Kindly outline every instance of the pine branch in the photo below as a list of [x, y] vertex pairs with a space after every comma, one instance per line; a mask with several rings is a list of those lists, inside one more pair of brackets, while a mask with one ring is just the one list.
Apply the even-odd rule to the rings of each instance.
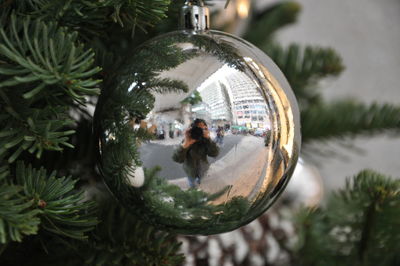
[[109, 187], [111, 184], [115, 191], [122, 191], [123, 187], [129, 184], [129, 177], [135, 170], [137, 166], [141, 166], [140, 155], [138, 149], [138, 144], [140, 140], [136, 135], [137, 131], [134, 131], [132, 127], [128, 124], [122, 127], [124, 128], [115, 129], [111, 129], [109, 134], [107, 143], [102, 143], [102, 151], [104, 151], [104, 156], [102, 156], [101, 164], [108, 167], [102, 167], [103, 175], [110, 179]]
[[270, 43], [274, 32], [286, 25], [290, 24], [295, 22], [300, 11], [301, 7], [298, 3], [289, 1], [283, 1], [285, 2], [278, 3], [257, 14], [257, 13], [253, 16], [250, 23], [251, 27], [245, 32], [244, 38], [255, 45], [260, 47]]
[[[156, 0], [150, 1], [142, 0], [130, 1], [120, 0], [116, 1], [114, 0], [112, 1], [108, 1], [107, 5], [115, 8], [112, 18], [122, 26], [123, 26], [125, 22], [134, 27], [136, 25], [145, 31], [145, 26], [153, 26], [157, 23], [162, 19], [166, 17], [165, 13], [168, 9], [168, 7], [171, 1], [169, 0]], [[124, 10], [123, 14], [119, 10]]]
[[33, 202], [32, 200], [28, 200], [23, 196], [21, 194], [22, 187], [11, 184], [6, 180], [10, 178], [10, 172], [8, 166], [1, 161], [2, 163], [0, 167], [0, 244], [5, 244], [11, 241], [16, 241], [21, 242], [24, 236], [36, 234], [39, 228], [40, 220], [37, 216], [39, 210], [31, 209]]
[[52, 1], [50, 0], [32, 0], [25, 4], [19, 3], [25, 1], [16, 1], [11, 7], [21, 13], [27, 14], [47, 21], [55, 21], [60, 25], [79, 30], [86, 36], [93, 35], [100, 36], [104, 30], [113, 26], [113, 24], [118, 24], [122, 27], [125, 27], [131, 31], [137, 26], [143, 30], [149, 26], [153, 26], [166, 17], [166, 13], [171, 0], [154, 0], [150, 1], [144, 0], [131, 0], [133, 1], [119, 0], [89, 1], [73, 0]]
[[164, 232], [157, 231], [154, 227], [145, 224], [135, 217], [130, 214], [116, 202], [110, 199], [108, 203], [102, 202], [100, 218], [103, 222], [99, 224], [93, 232], [88, 242], [79, 242], [75, 247], [78, 256], [72, 258], [69, 252], [66, 253], [64, 259], [68, 265], [94, 265], [98, 266], [113, 265], [156, 265], [154, 266], [180, 265], [183, 261], [183, 256], [178, 253], [180, 245], [176, 240], [174, 235]]
[[0, 118], [1, 123], [0, 132], [0, 155], [7, 152], [10, 163], [18, 159], [22, 152], [27, 151], [35, 153], [37, 158], [41, 157], [43, 150], [51, 150], [62, 151], [62, 146], [73, 147], [68, 142], [68, 137], [75, 131], [65, 128], [73, 123], [68, 117], [68, 110], [75, 102], [84, 103], [86, 95], [94, 95], [98, 93], [97, 84], [101, 81], [90, 78], [100, 69], [92, 66], [94, 54], [77, 43], [77, 33], [70, 34], [63, 29], [57, 28], [54, 23], [46, 24], [38, 20], [32, 21], [29, 17], [21, 18], [12, 15], [7, 28], [3, 27], [0, 30]]
[[199, 92], [196, 89], [191, 95], [187, 97], [182, 101], [181, 100], [181, 104], [186, 104], [195, 105], [202, 102], [202, 98]]
[[3, 184], [0, 188], [0, 200], [1, 198], [0, 207], [0, 243], [4, 244], [10, 241], [16, 241], [21, 242], [24, 236], [36, 234], [39, 228], [40, 220], [37, 216], [39, 210], [31, 210], [32, 202], [27, 201], [19, 195], [21, 188], [16, 186]]
[[97, 67], [92, 67], [94, 54], [91, 50], [85, 50], [83, 46], [77, 43], [77, 33], [69, 33], [64, 29], [60, 29], [53, 23], [46, 24], [38, 20], [32, 22], [29, 17], [21, 19], [12, 14], [9, 28], [0, 28], [0, 60], [2, 57], [5, 61], [0, 63], [0, 90], [7, 91], [3, 88], [8, 88], [13, 86], [30, 85], [23, 92], [23, 99], [30, 99], [33, 101], [50, 94], [54, 95], [61, 94], [65, 94], [77, 101], [83, 102], [85, 95], [94, 95], [99, 93], [99, 89], [95, 86], [101, 81], [89, 78], [101, 70]]
[[86, 239], [85, 232], [92, 230], [97, 223], [94, 213], [94, 202], [84, 201], [83, 191], [78, 192], [74, 191], [75, 181], [67, 177], [56, 178], [56, 172], [52, 172], [49, 177], [43, 168], [39, 170], [32, 169], [31, 165], [27, 167], [20, 161], [17, 165], [16, 174], [18, 184], [22, 186], [25, 197], [32, 199], [33, 203], [32, 207], [40, 212], [41, 223], [41, 227], [50, 232], [67, 237], [78, 239]]
[[217, 41], [216, 39], [201, 35], [194, 35], [188, 40], [198, 47], [218, 58], [221, 61], [225, 63], [230, 67], [238, 70], [244, 72], [246, 63], [245, 61], [238, 52], [238, 50], [231, 45], [227, 43]]
[[297, 252], [302, 265], [382, 265], [396, 265], [400, 260], [398, 252], [400, 245], [400, 223], [398, 218], [400, 214], [400, 180], [395, 180], [366, 169], [346, 182], [346, 187], [333, 194], [328, 201], [327, 207], [310, 212], [304, 210], [300, 215], [300, 248]]
[[318, 80], [330, 76], [337, 76], [343, 71], [344, 67], [342, 63], [342, 59], [337, 55], [335, 51], [329, 48], [323, 48], [307, 46], [303, 48], [295, 44], [290, 45], [287, 49], [284, 49], [280, 46], [275, 44], [266, 46], [265, 51], [280, 68], [285, 75], [300, 103], [300, 107], [307, 107], [308, 104], [314, 104], [320, 100], [319, 94], [314, 88]]
[[[0, 116], [0, 121], [3, 126], [0, 129], [0, 155], [7, 154], [8, 162], [12, 163], [20, 156], [23, 151], [28, 151], [36, 154], [37, 159], [41, 157], [43, 150], [50, 150], [61, 151], [63, 146], [72, 147], [68, 142], [68, 136], [75, 132], [72, 130], [65, 129], [65, 126], [71, 125], [72, 121], [66, 115], [66, 108], [58, 106], [54, 107], [48, 106], [41, 109], [33, 108], [27, 108], [23, 105], [22, 107], [17, 117], [12, 117], [5, 115]], [[11, 113], [6, 106], [5, 111]]]
[[353, 136], [357, 134], [370, 134], [379, 133], [385, 130], [396, 130], [400, 128], [400, 107], [387, 104], [374, 104], [370, 105], [349, 101], [340, 101], [335, 103], [314, 105], [306, 109], [301, 112], [302, 130], [303, 141], [306, 142], [313, 140], [318, 140], [330, 138], [335, 138], [347, 136]]
[[[243, 217], [249, 212], [250, 204], [248, 200], [240, 196], [232, 197], [229, 203], [214, 205], [212, 201], [226, 197], [232, 186], [227, 186], [212, 194], [196, 189], [182, 190], [179, 186], [168, 183], [164, 178], [160, 177], [158, 173], [161, 169], [159, 166], [149, 169], [144, 169], [145, 177], [145, 183], [141, 190], [141, 194], [146, 205], [141, 206], [137, 203], [135, 209], [128, 206], [135, 206], [135, 199], [132, 197], [126, 197], [126, 206], [137, 213], [151, 220], [158, 221], [160, 229], [168, 226], [167, 230], [175, 230], [182, 233], [191, 234], [201, 233], [214, 234], [218, 232], [231, 230], [236, 227], [239, 221], [244, 222]], [[204, 217], [202, 220], [195, 217]], [[186, 216], [186, 220], [181, 218]]]
[[189, 89], [188, 85], [184, 82], [180, 80], [173, 80], [166, 78], [154, 78], [152, 81], [151, 79], [148, 85], [147, 83], [147, 87], [152, 91], [159, 93], [184, 92], [188, 92], [190, 90]]

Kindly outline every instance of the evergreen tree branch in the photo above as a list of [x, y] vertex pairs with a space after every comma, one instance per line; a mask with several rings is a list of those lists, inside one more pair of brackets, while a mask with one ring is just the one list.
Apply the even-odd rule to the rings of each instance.
[[8, 165], [1, 161], [0, 162], [2, 163], [0, 167], [0, 244], [4, 245], [11, 241], [16, 241], [21, 242], [24, 236], [36, 234], [39, 228], [40, 220], [37, 216], [40, 210], [32, 210], [31, 207], [34, 201], [26, 199], [21, 193], [22, 187], [11, 183], [6, 180], [10, 179], [10, 173]]
[[368, 257], [366, 252], [370, 249], [368, 248], [371, 235], [373, 226], [374, 228], [374, 224], [375, 216], [378, 215], [375, 208], [375, 204], [371, 204], [367, 209], [365, 214], [365, 218], [363, 226], [362, 225], [361, 237], [358, 250], [358, 255], [361, 266], [365, 263], [365, 259]]
[[0, 28], [0, 119], [1, 123], [0, 132], [0, 155], [9, 151], [7, 160], [11, 163], [18, 159], [22, 152], [27, 151], [35, 154], [38, 159], [44, 150], [51, 150], [62, 151], [62, 146], [73, 147], [68, 142], [68, 137], [75, 131], [65, 128], [74, 122], [69, 119], [68, 110], [76, 103], [83, 104], [86, 96], [98, 94], [98, 83], [101, 81], [90, 78], [100, 70], [96, 67], [92, 67], [94, 54], [91, 50], [87, 50], [77, 42], [77, 33], [69, 33], [64, 29], [57, 28], [54, 23], [46, 24], [38, 20], [32, 21], [28, 16], [22, 19], [12, 14], [7, 25]]
[[32, 0], [28, 1], [15, 1], [10, 7], [19, 12], [48, 21], [56, 21], [60, 26], [64, 26], [78, 30], [86, 36], [93, 35], [101, 36], [104, 31], [110, 28], [115, 24], [133, 31], [136, 26], [144, 30], [149, 26], [153, 26], [165, 18], [168, 7], [171, 2], [170, 0], [130, 0], [132, 1], [120, 0], [88, 1], [74, 0], [63, 0], [59, 1], [43, 0]]
[[202, 102], [202, 98], [199, 92], [196, 89], [191, 95], [187, 97], [182, 101], [181, 100], [181, 104], [186, 104], [195, 105]]
[[39, 99], [46, 91], [49, 95], [51, 90], [44, 88], [52, 87], [52, 93], [56, 95], [61, 93], [69, 96], [75, 100], [81, 102], [84, 100], [84, 95], [94, 95], [99, 93], [99, 89], [96, 87], [101, 81], [89, 78], [99, 72], [100, 68], [96, 67], [92, 67], [94, 54], [91, 50], [85, 50], [83, 46], [77, 43], [77, 33], [68, 33], [63, 29], [57, 28], [54, 23], [50, 23], [46, 24], [38, 20], [32, 22], [29, 18], [19, 19], [13, 14], [11, 17], [9, 28], [0, 28], [0, 58], [3, 62], [0, 61], [0, 89], [4, 91], [6, 87], [18, 86], [29, 84], [28, 89], [25, 89], [22, 94], [24, 99]]
[[2, 184], [0, 187], [0, 243], [4, 244], [10, 241], [16, 241], [21, 242], [24, 236], [36, 234], [39, 228], [40, 220], [37, 216], [39, 210], [31, 210], [32, 203], [31, 201], [27, 201], [22, 197], [20, 195], [21, 188], [13, 185]]
[[[196, 231], [200, 229], [208, 228], [208, 234], [212, 234], [219, 231], [229, 231], [236, 223], [242, 219], [249, 210], [250, 204], [246, 198], [240, 196], [236, 196], [231, 199], [229, 203], [216, 205], [212, 204], [213, 201], [224, 197], [228, 194], [232, 187], [228, 185], [218, 191], [211, 194], [203, 191], [194, 189], [182, 190], [179, 186], [168, 183], [164, 178], [159, 176], [160, 167], [158, 166], [148, 169], [144, 169], [145, 177], [145, 184], [143, 185], [141, 194], [144, 199], [145, 205], [130, 209], [151, 220], [159, 221], [159, 227], [169, 226], [165, 229], [172, 229], [189, 234], [199, 233]], [[131, 196], [125, 203], [128, 209], [137, 201]], [[208, 217], [203, 219], [193, 219], [190, 217]], [[184, 222], [180, 217], [189, 217]]]
[[173, 80], [166, 78], [153, 78], [155, 79], [151, 80], [147, 86], [150, 90], [159, 93], [183, 92], [187, 92], [190, 90], [189, 89], [188, 85], [184, 82], [180, 80]]
[[85, 232], [92, 230], [97, 223], [94, 213], [94, 202], [84, 201], [84, 191], [76, 192], [74, 188], [76, 181], [66, 177], [56, 178], [56, 172], [52, 172], [48, 177], [46, 171], [42, 168], [39, 170], [32, 169], [31, 165], [26, 168], [22, 162], [18, 162], [16, 172], [17, 183], [22, 186], [25, 197], [32, 199], [33, 203], [33, 208], [39, 211], [41, 220], [41, 227], [50, 232], [64, 236], [77, 239], [86, 239]]
[[102, 221], [96, 228], [87, 242], [77, 242], [74, 248], [78, 256], [71, 257], [69, 252], [64, 252], [65, 260], [67, 265], [94, 265], [98, 266], [115, 265], [153, 265], [157, 266], [180, 265], [183, 261], [183, 256], [178, 254], [180, 245], [176, 240], [174, 235], [169, 233], [158, 231], [153, 227], [145, 224], [136, 217], [131, 215], [116, 202], [109, 200], [109, 202], [100, 203], [101, 208], [100, 217]]
[[303, 265], [384, 265], [396, 265], [400, 260], [398, 252], [400, 245], [400, 223], [398, 218], [400, 214], [400, 180], [392, 180], [387, 177], [369, 170], [364, 170], [352, 178], [347, 180], [346, 187], [333, 194], [329, 199], [326, 207], [312, 211], [302, 211], [299, 216], [300, 222], [300, 243], [298, 253], [298, 258]]
[[274, 32], [282, 28], [282, 27], [295, 22], [301, 9], [300, 5], [298, 3], [290, 1], [285, 1], [273, 5], [259, 13], [253, 16], [250, 23], [251, 27], [248, 29], [243, 37], [250, 42], [257, 46], [264, 46], [270, 43]]
[[369, 134], [378, 133], [387, 130], [396, 130], [400, 128], [400, 107], [387, 104], [375, 104], [368, 105], [350, 101], [339, 101], [334, 103], [314, 105], [306, 109], [301, 112], [302, 130], [303, 141], [306, 142], [313, 140], [318, 140], [330, 138], [336, 138], [346, 136], [353, 136], [357, 134]]
[[[65, 113], [67, 108], [58, 106], [54, 107], [48, 106], [42, 109], [21, 107], [20, 113], [17, 118], [5, 115], [1, 116], [0, 117], [1, 124], [4, 125], [0, 129], [0, 155], [10, 151], [7, 158], [9, 163], [13, 162], [20, 156], [23, 151], [28, 151], [31, 153], [36, 153], [37, 158], [41, 157], [43, 150], [50, 150], [61, 151], [63, 146], [72, 147], [68, 142], [68, 136], [74, 133], [74, 130], [63, 129], [72, 123]], [[7, 113], [7, 106], [4, 108]]]
[[271, 58], [280, 68], [285, 75], [300, 103], [300, 107], [307, 107], [308, 104], [314, 104], [320, 101], [319, 93], [314, 90], [314, 88], [318, 80], [330, 76], [337, 76], [343, 71], [344, 67], [342, 63], [342, 59], [337, 55], [335, 51], [329, 48], [323, 48], [307, 46], [303, 48], [295, 44], [290, 45], [286, 50], [277, 44], [266, 46], [264, 49]]

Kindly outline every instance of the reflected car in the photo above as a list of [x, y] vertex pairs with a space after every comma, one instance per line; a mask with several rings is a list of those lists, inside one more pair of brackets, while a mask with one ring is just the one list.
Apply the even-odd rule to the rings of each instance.
[[254, 136], [257, 136], [261, 137], [265, 136], [265, 131], [261, 129], [257, 129], [254, 133]]

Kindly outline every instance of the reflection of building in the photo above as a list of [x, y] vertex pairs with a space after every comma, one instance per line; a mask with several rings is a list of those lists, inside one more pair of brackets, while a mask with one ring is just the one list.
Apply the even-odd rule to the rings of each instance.
[[227, 76], [226, 80], [229, 86], [228, 86], [232, 96], [234, 122], [238, 125], [242, 125], [251, 128], [264, 128], [268, 127], [269, 123], [266, 102], [261, 93], [258, 89], [258, 86], [244, 73], [239, 71], [235, 71]]
[[211, 120], [217, 123], [242, 126], [254, 129], [265, 129], [270, 128], [270, 122], [266, 100], [262, 95], [259, 87], [255, 81], [251, 79], [251, 74], [242, 72], [225, 65], [211, 75], [197, 90], [201, 96], [203, 102], [209, 106]]
[[192, 117], [193, 119], [197, 119], [198, 118], [203, 119], [208, 123], [211, 121], [212, 117], [212, 110], [210, 106], [203, 99], [203, 102], [197, 104], [192, 106], [191, 109], [192, 113]]
[[200, 94], [204, 103], [207, 103], [210, 109], [211, 117], [212, 121], [230, 121], [232, 118], [230, 107], [230, 101], [229, 96], [224, 85], [219, 82], [213, 82], [204, 88], [200, 90]]

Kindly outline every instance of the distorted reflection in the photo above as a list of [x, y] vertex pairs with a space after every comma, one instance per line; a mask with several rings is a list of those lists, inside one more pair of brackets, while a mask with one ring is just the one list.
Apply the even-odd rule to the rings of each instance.
[[187, 176], [190, 188], [194, 188], [196, 185], [200, 185], [202, 177], [205, 175], [209, 168], [209, 163], [206, 156], [215, 157], [219, 154], [219, 149], [216, 144], [210, 138], [210, 133], [204, 119], [196, 119], [191, 126], [185, 132], [184, 141], [174, 153], [172, 158], [175, 162], [183, 164], [183, 168]]
[[[158, 223], [182, 233], [189, 232], [211, 234], [233, 229], [248, 222], [261, 213], [274, 201], [287, 182], [297, 160], [300, 138], [297, 107], [289, 87], [283, 88], [280, 83], [287, 84], [283, 77], [277, 82], [268, 70], [277, 68], [270, 61], [260, 62], [249, 45], [218, 32], [208, 35], [191, 35], [175, 33], [149, 43], [136, 53], [132, 60], [142, 64], [128, 63], [115, 82], [115, 86], [102, 94], [99, 110], [102, 119], [96, 127], [100, 138], [102, 172], [107, 184], [124, 205], [135, 212], [141, 212]], [[144, 177], [144, 181], [137, 178], [139, 171]]]
[[[198, 187], [209, 193], [215, 193], [228, 186], [233, 187], [225, 193], [225, 201], [237, 196], [254, 198], [265, 177], [271, 130], [271, 121], [267, 103], [258, 84], [251, 78], [251, 74], [240, 71], [219, 61], [215, 62], [210, 58], [212, 73], [192, 91], [188, 93], [181, 92], [155, 93], [154, 109], [145, 117], [150, 127], [157, 127], [155, 139], [143, 144], [140, 148], [140, 156], [145, 168], [159, 167], [159, 175], [183, 189], [189, 189]], [[172, 79], [177, 78], [175, 68], [174, 71], [166, 71], [163, 76]], [[181, 75], [180, 79], [192, 85], [191, 76]], [[196, 60], [191, 59], [186, 64], [195, 64]], [[187, 67], [183, 67], [181, 71], [186, 71]]]

